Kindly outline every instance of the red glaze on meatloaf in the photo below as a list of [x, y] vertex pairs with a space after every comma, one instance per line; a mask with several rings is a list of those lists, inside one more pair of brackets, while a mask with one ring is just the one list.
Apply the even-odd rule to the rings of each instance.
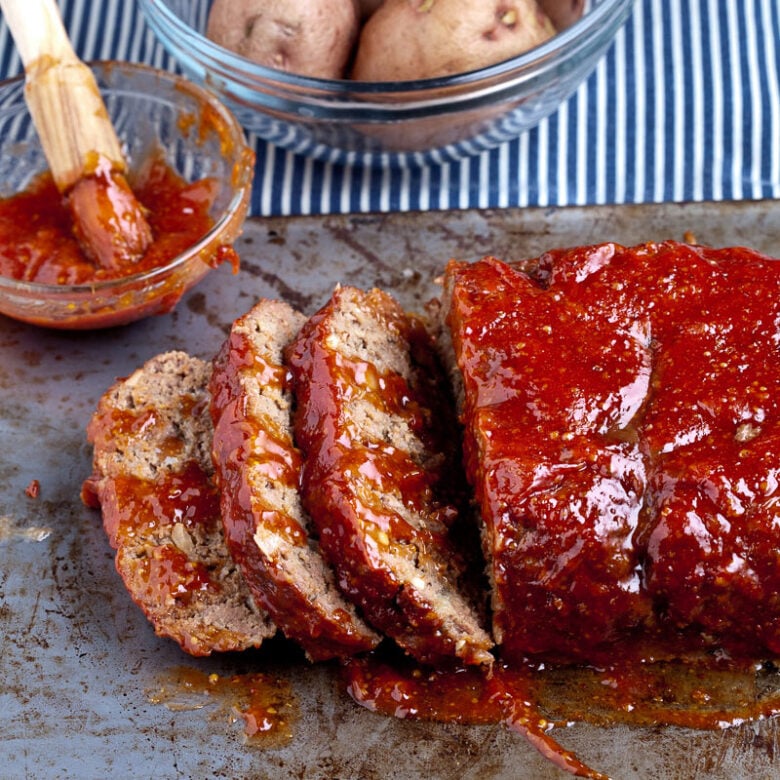
[[292, 440], [292, 398], [290, 374], [283, 364], [283, 348], [293, 339], [306, 318], [281, 301], [263, 300], [234, 322], [228, 339], [216, 361], [210, 385], [212, 398], [211, 409], [214, 422], [213, 458], [221, 494], [222, 514], [228, 546], [256, 597], [287, 637], [297, 641], [312, 661], [348, 656], [374, 648], [380, 639], [357, 614], [354, 606], [339, 593], [333, 573], [321, 556], [298, 492], [301, 458]]
[[458, 662], [490, 665], [492, 641], [481, 625], [476, 611], [458, 586], [464, 567], [449, 535], [455, 508], [437, 498], [449, 469], [436, 409], [444, 401], [433, 392], [437, 382], [430, 339], [419, 321], [406, 315], [391, 297], [377, 290], [366, 293], [350, 287], [339, 287], [324, 308], [308, 321], [287, 354], [298, 406], [295, 417], [296, 440], [305, 455], [302, 477], [302, 497], [319, 531], [322, 550], [337, 571], [342, 591], [360, 607], [366, 619], [422, 663]]
[[[545, 255], [540, 263], [551, 288], [584, 306], [592, 318], [607, 319], [624, 330], [640, 324], [649, 335], [654, 358], [651, 394], [640, 428], [647, 454], [649, 485], [646, 522], [639, 538], [645, 552], [646, 584], [659, 609], [675, 626], [696, 630], [710, 643], [740, 654], [780, 653], [780, 487], [780, 262], [745, 248], [714, 249], [666, 242], [629, 248], [614, 245]], [[604, 259], [598, 265], [591, 261], [597, 253]]]
[[587, 335], [581, 332], [581, 311], [539, 288], [527, 275], [492, 258], [472, 265], [451, 263], [446, 270], [445, 312], [463, 385], [466, 465], [481, 508], [492, 591], [493, 632], [507, 659], [533, 654], [580, 658], [641, 623], [649, 613], [649, 600], [640, 588], [640, 560], [633, 541], [644, 499], [645, 474], [633, 427], [646, 395], [650, 374], [649, 350], [635, 338], [591, 325]]
[[509, 658], [539, 652], [576, 660], [598, 660], [604, 647], [641, 626], [645, 635], [694, 638], [700, 647], [715, 647], [754, 657], [780, 651], [780, 561], [776, 552], [780, 535], [780, 459], [780, 263], [742, 248], [717, 250], [666, 242], [629, 248], [611, 244], [549, 252], [522, 270], [489, 258], [471, 265], [453, 263], [448, 268], [444, 301], [462, 393], [468, 470], [482, 508], [487, 552], [491, 560], [495, 630]]
[[276, 631], [266, 612], [256, 606], [245, 580], [228, 554], [222, 530], [218, 495], [213, 481], [210, 451], [212, 428], [208, 410], [207, 383], [211, 365], [181, 352], [171, 352], [155, 357], [124, 380], [119, 381], [102, 396], [86, 432], [94, 448], [93, 473], [81, 489], [84, 502], [102, 510], [105, 529], [116, 552], [116, 566], [133, 600], [142, 608], [158, 635], [173, 639], [187, 652], [198, 657], [217, 651], [235, 651], [258, 646]]

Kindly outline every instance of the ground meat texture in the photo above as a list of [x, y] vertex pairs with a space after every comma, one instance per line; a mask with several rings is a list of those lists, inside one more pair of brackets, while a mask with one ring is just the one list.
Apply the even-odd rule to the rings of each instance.
[[302, 497], [320, 533], [321, 548], [336, 570], [342, 591], [359, 606], [366, 619], [422, 663], [462, 662], [469, 664], [490, 664], [492, 640], [482, 627], [477, 612], [458, 586], [465, 567], [449, 532], [455, 518], [454, 506], [439, 500], [448, 461], [437, 426], [438, 380], [433, 372], [431, 341], [420, 322], [406, 315], [391, 297], [377, 290], [366, 293], [350, 287], [338, 287], [325, 307], [308, 321], [287, 353], [298, 406], [295, 417], [295, 437], [305, 456], [302, 474]]
[[104, 393], [86, 431], [93, 448], [93, 473], [85, 482], [81, 493], [86, 504], [102, 509], [104, 525], [112, 546], [116, 549], [116, 567], [130, 594], [149, 619], [158, 635], [173, 639], [187, 652], [198, 657], [217, 651], [233, 651], [258, 646], [276, 630], [265, 611], [258, 607], [224, 543], [217, 491], [213, 482], [210, 452], [212, 428], [208, 410], [207, 384], [211, 365], [181, 352], [170, 352], [154, 358]]
[[312, 661], [348, 656], [374, 648], [380, 639], [357, 614], [355, 608], [339, 593], [333, 573], [322, 558], [298, 490], [301, 457], [292, 440], [292, 396], [289, 373], [283, 364], [283, 349], [295, 336], [306, 318], [281, 301], [262, 300], [232, 324], [230, 335], [215, 363], [210, 385], [214, 425], [213, 458], [221, 495], [222, 514], [228, 546], [259, 603], [263, 605], [286, 636], [297, 641]]

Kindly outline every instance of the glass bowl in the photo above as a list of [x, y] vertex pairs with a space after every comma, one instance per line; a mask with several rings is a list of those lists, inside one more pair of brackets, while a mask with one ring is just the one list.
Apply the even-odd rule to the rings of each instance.
[[[0, 275], [0, 313], [33, 324], [62, 329], [89, 329], [118, 325], [171, 310], [185, 292], [231, 254], [225, 251], [239, 235], [248, 209], [254, 166], [254, 154], [247, 146], [241, 126], [214, 94], [178, 76], [142, 65], [114, 62], [99, 62], [90, 64], [127, 157], [130, 171], [152, 153], [162, 152], [166, 163], [189, 182], [209, 177], [217, 182], [217, 193], [210, 210], [213, 227], [186, 251], [162, 267], [120, 278], [73, 285], [26, 282]], [[7, 198], [27, 188], [48, 166], [24, 98], [24, 79], [20, 77], [0, 83], [0, 197]]]
[[582, 16], [545, 43], [517, 57], [486, 68], [449, 77], [416, 81], [379, 83], [308, 78], [261, 66], [210, 41], [204, 36], [210, 0], [138, 0], [147, 21], [164, 46], [190, 77], [208, 85], [228, 104], [248, 131], [285, 149], [332, 162], [374, 164], [441, 163], [485, 151], [517, 136], [551, 113], [586, 79], [629, 15], [635, 0], [587, 0]]

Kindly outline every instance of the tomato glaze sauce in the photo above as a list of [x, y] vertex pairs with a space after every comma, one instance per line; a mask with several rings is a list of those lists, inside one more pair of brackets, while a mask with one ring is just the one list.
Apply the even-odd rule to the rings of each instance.
[[145, 693], [152, 704], [160, 704], [172, 711], [210, 709], [212, 719], [227, 722], [243, 721], [243, 736], [247, 747], [272, 748], [283, 746], [291, 741], [299, 713], [298, 702], [288, 681], [278, 676], [262, 673], [219, 674], [187, 667], [177, 667], [160, 676]]
[[581, 776], [600, 777], [556, 744], [548, 730], [571, 720], [716, 729], [780, 712], [780, 680], [772, 662], [780, 649], [780, 574], [777, 567], [780, 406], [780, 357], [777, 349], [780, 318], [780, 263], [743, 249], [711, 250], [668, 242], [631, 248], [608, 245], [549, 253], [536, 262], [531, 275], [493, 259], [448, 268], [453, 291], [450, 318], [455, 352], [465, 385], [466, 466], [482, 509], [492, 560], [494, 624], [502, 633], [501, 660], [491, 672], [409, 669], [371, 659], [347, 663], [348, 688], [358, 703], [388, 715], [472, 723], [502, 722], [525, 736], [560, 767]]
[[[74, 233], [74, 224], [65, 199], [58, 191], [50, 174], [46, 172], [37, 177], [25, 191], [0, 201], [0, 275], [22, 281], [60, 285], [77, 285], [140, 273], [164, 266], [202, 238], [214, 224], [209, 212], [219, 186], [217, 181], [208, 177], [188, 184], [158, 155], [152, 155], [136, 174], [132, 183], [134, 193], [144, 208], [154, 240], [141, 259], [113, 268], [99, 267], [85, 256]], [[221, 247], [214, 264], [227, 262], [237, 266], [237, 257], [231, 248]]]
[[780, 714], [780, 670], [771, 663], [739, 663], [698, 656], [685, 661], [647, 662], [642, 655], [626, 647], [626, 655], [616, 652], [614, 663], [604, 668], [581, 666], [549, 666], [542, 663], [514, 664], [497, 663], [490, 672], [476, 667], [441, 669], [420, 666], [396, 657], [384, 659], [379, 652], [346, 661], [341, 671], [348, 693], [357, 703], [375, 713], [396, 718], [473, 725], [501, 724], [520, 735], [556, 766], [576, 776], [601, 779], [606, 777], [559, 744], [556, 735], [573, 722], [585, 722], [598, 726], [628, 725], [650, 727], [666, 725], [697, 729], [719, 729]]
[[[214, 438], [217, 457], [227, 460], [231, 458], [242, 462], [244, 469], [223, 469], [221, 477], [224, 481], [222, 490], [230, 493], [240, 511], [233, 512], [225, 528], [228, 540], [232, 542], [231, 554], [235, 554], [254, 533], [253, 494], [244, 487], [245, 472], [252, 468], [276, 485], [291, 490], [296, 490], [301, 463], [300, 454], [295, 448], [288, 433], [276, 426], [270, 416], [264, 416], [261, 425], [251, 417], [247, 417], [234, 391], [241, 386], [241, 371], [250, 365], [255, 373], [254, 379], [260, 385], [288, 389], [289, 377], [285, 367], [272, 363], [253, 348], [248, 338], [243, 334], [232, 332], [218, 360], [219, 371], [213, 372], [210, 387], [213, 410], [218, 410], [217, 433]], [[262, 522], [269, 525], [273, 520], [273, 530], [292, 545], [302, 547], [308, 545], [308, 538], [303, 527], [284, 512], [265, 510]]]
[[[219, 495], [198, 463], [189, 462], [181, 473], [173, 473], [155, 482], [150, 482], [129, 476], [116, 476], [116, 503], [121, 509], [105, 527], [114, 546], [125, 544], [137, 536], [153, 536], [162, 526], [179, 524], [188, 531], [192, 531], [196, 525], [213, 526], [219, 519]], [[198, 561], [174, 544], [160, 544], [152, 548], [151, 554], [138, 562], [135, 576], [145, 583], [150, 599], [159, 600], [173, 599], [182, 604], [189, 603], [197, 592], [218, 589], [206, 565]]]

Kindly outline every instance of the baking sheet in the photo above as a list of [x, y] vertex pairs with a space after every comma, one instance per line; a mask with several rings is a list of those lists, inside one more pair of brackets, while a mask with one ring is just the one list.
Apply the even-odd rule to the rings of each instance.
[[[49, 332], [0, 317], [0, 747], [1, 778], [287, 778], [369, 780], [373, 778], [546, 779], [565, 777], [519, 738], [497, 726], [473, 727], [394, 720], [370, 713], [350, 701], [332, 665], [309, 666], [284, 645], [220, 658], [192, 660], [168, 640], [158, 639], [120, 585], [98, 513], [81, 505], [78, 491], [91, 466], [83, 429], [102, 391], [160, 351], [178, 347], [207, 359], [216, 352], [231, 322], [261, 296], [282, 297], [309, 313], [320, 307], [336, 282], [388, 288], [408, 307], [416, 308], [436, 292], [435, 278], [449, 257], [470, 260], [489, 253], [507, 260], [525, 258], [550, 247], [610, 240], [628, 243], [683, 236], [690, 230], [699, 242], [720, 245], [746, 244], [774, 255], [780, 229], [780, 207], [774, 201], [736, 204], [653, 205], [632, 207], [351, 216], [252, 220], [237, 245], [243, 264], [238, 276], [222, 266], [185, 297], [173, 313], [121, 328], [91, 333]], [[598, 728], [582, 723], [554, 732], [560, 742], [588, 764], [617, 778], [755, 779], [780, 777], [780, 733], [775, 719], [716, 732], [696, 732], [675, 728]], [[185, 668], [223, 675], [263, 670], [290, 684], [296, 715], [289, 744], [264, 749], [244, 745], [241, 727], [211, 699], [176, 699], [156, 704], [157, 694]], [[25, 494], [33, 479], [41, 484], [37, 499]]]

